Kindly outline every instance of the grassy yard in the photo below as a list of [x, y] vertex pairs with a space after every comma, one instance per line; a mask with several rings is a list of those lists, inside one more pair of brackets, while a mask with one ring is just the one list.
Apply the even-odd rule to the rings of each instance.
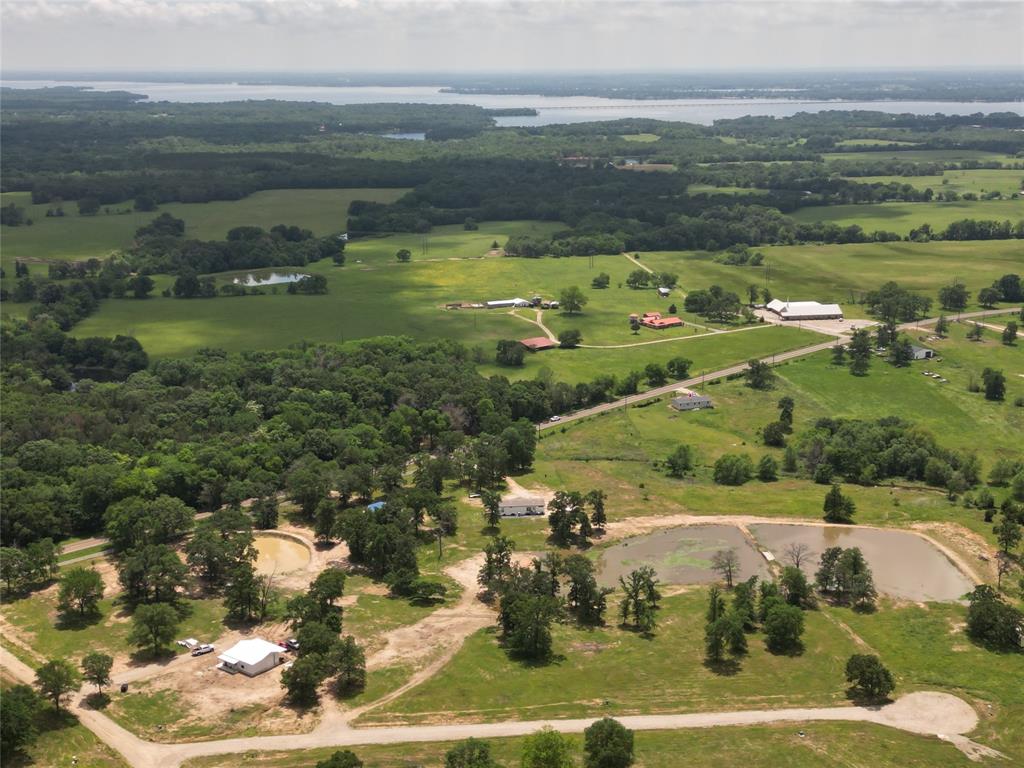
[[791, 217], [800, 222], [833, 222], [841, 226], [857, 224], [867, 231], [884, 230], [907, 236], [911, 229], [927, 223], [937, 230], [943, 229], [952, 222], [964, 219], [992, 220], [1018, 222], [1024, 215], [1024, 199], [1006, 200], [912, 203], [902, 202], [806, 207], [793, 212]]
[[[765, 650], [762, 636], [750, 636], [750, 653], [735, 675], [723, 675], [704, 667], [703, 658], [703, 615], [706, 608], [706, 589], [698, 589], [663, 600], [656, 633], [650, 639], [616, 626], [586, 630], [563, 624], [554, 628], [554, 660], [548, 665], [532, 666], [510, 660], [498, 643], [494, 629], [486, 629], [470, 637], [454, 659], [433, 678], [379, 709], [370, 710], [360, 721], [374, 724], [449, 720], [488, 721], [658, 712], [829, 705], [844, 703], [845, 697], [841, 668], [856, 647], [852, 640], [822, 612], [806, 614], [805, 653], [796, 657], [772, 655]], [[609, 616], [614, 616], [615, 604], [609, 606]]]
[[[408, 190], [359, 188], [355, 189], [305, 189], [260, 191], [238, 201], [216, 201], [205, 203], [165, 203], [155, 212], [142, 213], [131, 211], [131, 201], [110, 206], [111, 213], [100, 212], [97, 216], [79, 216], [75, 201], [65, 201], [63, 206], [66, 216], [57, 218], [44, 216], [50, 205], [32, 205], [29, 193], [3, 193], [0, 200], [4, 206], [12, 202], [26, 207], [26, 215], [34, 221], [33, 226], [3, 227], [3, 267], [13, 272], [14, 259], [41, 260], [77, 260], [106, 257], [110, 252], [128, 247], [137, 229], [165, 211], [186, 221], [186, 236], [203, 239], [223, 239], [230, 228], [242, 225], [255, 225], [267, 228], [282, 223], [311, 229], [315, 234], [324, 235], [345, 230], [349, 203], [356, 199], [391, 203]], [[45, 269], [37, 270], [45, 275]]]
[[[127, 640], [131, 627], [130, 615], [114, 599], [108, 598], [100, 601], [100, 617], [79, 623], [62, 623], [56, 609], [56, 591], [52, 589], [6, 603], [3, 608], [4, 617], [30, 637], [33, 649], [42, 657], [75, 659], [93, 650], [106, 652], [112, 655], [132, 653], [135, 649]], [[221, 600], [183, 600], [189, 612], [179, 625], [178, 634], [183, 637], [213, 638], [221, 634], [224, 611]]]
[[[951, 768], [975, 765], [948, 743], [872, 725], [849, 723], [811, 723], [804, 726], [790, 723], [775, 726], [737, 727], [692, 730], [636, 732], [635, 741], [636, 768], [675, 768], [698, 765], [704, 768], [729, 768], [740, 765], [750, 768], [832, 768], [836, 766], [870, 765], [876, 768], [929, 768], [940, 765]], [[353, 751], [369, 766], [377, 768], [443, 768], [445, 753], [456, 744], [449, 742], [354, 747]], [[335, 749], [325, 749], [284, 752], [254, 752], [189, 760], [185, 768], [311, 768], [319, 761], [329, 758]], [[519, 764], [523, 738], [490, 739], [493, 756], [500, 765], [510, 768]], [[583, 735], [573, 735], [577, 765], [582, 754]]]
[[652, 143], [660, 140], [661, 136], [651, 133], [640, 133], [636, 134], [631, 134], [623, 135], [619, 137], [626, 141], [641, 143]]
[[884, 176], [848, 177], [851, 182], [867, 184], [876, 183], [889, 183], [908, 184], [917, 189], [923, 190], [930, 188], [936, 193], [943, 191], [954, 191], [961, 194], [968, 192], [978, 194], [996, 190], [1006, 196], [1020, 192], [1024, 184], [1024, 170], [986, 169], [971, 169], [969, 170], [949, 170], [940, 175], [922, 176]]
[[859, 160], [872, 161], [882, 159], [894, 159], [915, 162], [955, 162], [963, 160], [971, 160], [992, 161], [1010, 164], [1020, 162], [1020, 158], [996, 152], [968, 149], [895, 149], [890, 151], [850, 152], [827, 153], [822, 156], [826, 160]]
[[[889, 280], [935, 299], [939, 288], [957, 278], [965, 282], [975, 298], [979, 289], [1008, 273], [1024, 274], [1024, 250], [1019, 241], [999, 241], [910, 243], [906, 242], [861, 244], [780, 246], [761, 248], [770, 269], [770, 289], [775, 297], [840, 303], [849, 317], [866, 317], [863, 306], [856, 304], [867, 291], [876, 289]], [[643, 263], [659, 271], [671, 271], [679, 274], [682, 285], [689, 289], [718, 284], [745, 297], [747, 285], [765, 285], [765, 268], [740, 267], [717, 264], [709, 252], [653, 252], [642, 254]], [[938, 311], [937, 303], [933, 303], [933, 314]]]

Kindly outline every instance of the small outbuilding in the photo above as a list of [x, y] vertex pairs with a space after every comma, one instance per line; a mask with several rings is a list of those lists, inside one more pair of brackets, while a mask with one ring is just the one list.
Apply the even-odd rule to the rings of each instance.
[[931, 349], [912, 345], [911, 347], [913, 360], [920, 360], [931, 359], [935, 357], [935, 351]]
[[816, 301], [783, 301], [776, 298], [766, 304], [766, 308], [785, 321], [790, 321], [830, 319], [843, 319], [843, 313], [838, 304], [823, 304]]
[[545, 513], [546, 504], [543, 498], [537, 497], [506, 497], [501, 500], [499, 507], [499, 514], [503, 517], [539, 516]]
[[558, 342], [552, 340], [547, 337], [531, 337], [520, 341], [519, 343], [531, 351], [535, 352], [555, 348], [558, 346]]
[[664, 297], [668, 297], [671, 293], [671, 289], [666, 287], [659, 287], [658, 290], [659, 296]]
[[219, 662], [218, 668], [233, 674], [240, 673], [253, 677], [269, 670], [287, 661], [285, 649], [274, 643], [258, 638], [252, 638], [240, 641], [218, 657]]
[[671, 407], [678, 411], [690, 411], [714, 407], [711, 399], [705, 395], [694, 392], [688, 389], [679, 389], [671, 401]]

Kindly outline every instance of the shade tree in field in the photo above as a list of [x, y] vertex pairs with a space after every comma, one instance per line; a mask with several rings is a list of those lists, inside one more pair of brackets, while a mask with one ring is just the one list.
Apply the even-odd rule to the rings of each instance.
[[851, 498], [843, 494], [841, 488], [838, 484], [833, 484], [825, 497], [823, 505], [824, 519], [828, 523], [851, 524], [856, 510], [855, 504]]
[[1003, 371], [986, 367], [982, 373], [982, 379], [985, 399], [992, 401], [1001, 401], [1005, 399], [1006, 383], [1006, 379]]
[[849, 370], [852, 375], [859, 376], [866, 375], [870, 366], [870, 362], [872, 351], [872, 344], [870, 335], [867, 329], [860, 328], [853, 331], [847, 350], [850, 360]]
[[744, 374], [747, 386], [757, 390], [768, 390], [773, 388], [777, 377], [770, 365], [766, 362], [759, 360], [753, 359], [748, 361], [747, 368]]
[[977, 342], [982, 340], [984, 336], [984, 328], [979, 322], [973, 322], [966, 333], [966, 337], [968, 340]]
[[634, 733], [614, 719], [606, 717], [592, 723], [584, 732], [584, 768], [629, 768], [634, 762]]
[[96, 570], [76, 567], [66, 570], [61, 576], [58, 594], [58, 609], [65, 615], [76, 614], [79, 618], [99, 613], [99, 602], [103, 595], [104, 584], [101, 576]]
[[595, 289], [605, 289], [609, 287], [611, 278], [608, 274], [602, 272], [591, 280], [591, 287]]
[[568, 587], [566, 595], [566, 606], [569, 612], [574, 615], [581, 624], [588, 625], [603, 624], [607, 601], [607, 596], [615, 590], [599, 587], [595, 577], [595, 566], [589, 558], [579, 554], [574, 554], [567, 557], [562, 565], [562, 571], [568, 579]]
[[573, 744], [569, 739], [550, 727], [544, 728], [524, 738], [521, 759], [521, 768], [574, 768]]
[[845, 669], [846, 682], [851, 683], [851, 692], [855, 698], [871, 701], [885, 701], [895, 688], [895, 683], [892, 675], [876, 655], [866, 654], [854, 654], [848, 659]]
[[42, 705], [40, 697], [29, 685], [18, 684], [5, 689], [3, 697], [3, 716], [0, 720], [0, 758], [5, 761], [12, 760], [34, 742], [38, 735], [37, 721]]
[[568, 329], [558, 334], [559, 347], [563, 349], [572, 349], [576, 348], [581, 344], [583, 339], [582, 332], [577, 329]]
[[1008, 321], [1001, 334], [1001, 340], [1003, 344], [1011, 346], [1015, 344], [1018, 336], [1018, 325], [1015, 320]]
[[562, 311], [568, 314], [575, 314], [581, 312], [583, 308], [588, 302], [588, 298], [578, 286], [571, 286], [564, 289], [560, 292], [559, 306]]
[[448, 750], [445, 755], [444, 768], [500, 768], [492, 756], [490, 744], [486, 741], [473, 738], [469, 738]]
[[860, 610], [872, 610], [877, 594], [870, 568], [859, 548], [828, 547], [821, 557], [815, 579], [818, 590], [840, 604], [848, 604]]
[[399, 249], [395, 255], [398, 262], [402, 263], [406, 263], [410, 262], [412, 258], [412, 252], [408, 249]]
[[36, 669], [35, 684], [41, 696], [52, 701], [55, 709], [59, 710], [65, 697], [77, 689], [80, 682], [80, 677], [76, 669], [68, 662], [62, 659], [53, 659], [44, 663]]
[[803, 647], [801, 638], [804, 630], [804, 620], [803, 611], [798, 607], [782, 603], [772, 604], [767, 613], [763, 624], [766, 637], [766, 645], [769, 651], [773, 653], [791, 654], [801, 652]]
[[593, 527], [585, 509], [586, 499], [582, 493], [575, 491], [557, 491], [548, 504], [549, 515], [548, 520], [554, 541], [562, 546], [566, 546], [574, 542], [585, 546], [593, 534]]
[[153, 656], [157, 656], [174, 638], [180, 619], [178, 613], [172, 606], [165, 603], [156, 603], [145, 605], [139, 605], [135, 610], [132, 617], [132, 628], [129, 635], [129, 642], [142, 648], [148, 648]]
[[966, 308], [970, 297], [970, 293], [963, 284], [958, 281], [954, 281], [951, 285], [945, 286], [939, 289], [938, 295], [940, 306], [944, 309], [950, 311], [962, 311]]
[[606, 493], [601, 489], [592, 489], [584, 496], [585, 502], [591, 507], [590, 518], [590, 522], [595, 529], [603, 530], [607, 522], [607, 517], [605, 507], [605, 503], [608, 497]]
[[[690, 367], [692, 366], [692, 361], [686, 358], [680, 357], [673, 357], [666, 364], [666, 368], [669, 374], [673, 379], [680, 380], [686, 379], [689, 374]], [[670, 313], [675, 312], [670, 307]]]
[[620, 604], [620, 617], [623, 624], [631, 624], [633, 628], [644, 633], [652, 632], [656, 624], [656, 613], [661, 596], [657, 588], [658, 581], [654, 569], [649, 566], [643, 566], [618, 579], [624, 594]]
[[1008, 602], [991, 586], [982, 584], [976, 587], [968, 596], [968, 607], [966, 620], [967, 634], [978, 643], [995, 650], [1020, 652], [1019, 637], [1019, 628], [1024, 619], [1024, 614]]
[[669, 476], [679, 478], [685, 477], [689, 473], [693, 471], [695, 464], [694, 450], [691, 446], [684, 444], [678, 444], [665, 460], [665, 465], [668, 471]]
[[102, 689], [111, 684], [111, 671], [114, 659], [109, 655], [97, 652], [89, 652], [81, 660], [82, 676], [85, 681], [96, 686], [98, 693], [102, 694]]
[[501, 520], [500, 507], [501, 501], [501, 497], [498, 492], [488, 489], [481, 489], [480, 494], [480, 498], [484, 520], [488, 528], [495, 530], [500, 528]]
[[720, 485], [735, 486], [743, 485], [751, 479], [754, 473], [753, 461], [747, 454], [725, 454], [717, 459], [713, 468], [713, 479], [715, 483]]

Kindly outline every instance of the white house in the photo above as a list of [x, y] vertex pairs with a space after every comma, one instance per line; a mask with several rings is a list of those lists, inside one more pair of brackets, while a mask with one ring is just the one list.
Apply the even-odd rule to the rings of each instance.
[[543, 515], [546, 507], [544, 499], [537, 497], [506, 497], [501, 500], [499, 507], [499, 514], [504, 517], [517, 517]]
[[671, 289], [663, 286], [658, 288], [658, 292], [660, 297], [668, 297], [671, 293]]
[[679, 411], [687, 411], [713, 407], [713, 403], [709, 397], [699, 394], [688, 389], [683, 388], [676, 391], [676, 395], [671, 401], [671, 407]]
[[766, 304], [767, 309], [780, 317], [783, 321], [802, 320], [831, 319], [843, 319], [843, 313], [838, 304], [822, 304], [816, 301], [801, 301], [793, 302], [774, 299]]
[[258, 675], [280, 664], [284, 663], [287, 659], [285, 649], [278, 645], [259, 638], [251, 638], [240, 641], [218, 657], [220, 663], [217, 667], [233, 674], [239, 672], [251, 677]]

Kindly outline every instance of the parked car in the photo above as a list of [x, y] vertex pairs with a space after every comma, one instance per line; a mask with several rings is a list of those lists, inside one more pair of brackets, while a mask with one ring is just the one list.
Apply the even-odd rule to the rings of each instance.
[[204, 655], [212, 652], [215, 650], [215, 646], [212, 644], [202, 644], [192, 650], [191, 655], [194, 657]]
[[550, 417], [549, 421], [552, 422], [558, 422], [562, 419], [560, 415], [554, 415]]
[[189, 638], [177, 641], [177, 645], [178, 645], [187, 649], [192, 650], [200, 646], [201, 644], [197, 639], [193, 638]]
[[299, 641], [294, 638], [290, 638], [285, 641], [284, 646], [289, 650], [298, 652], [299, 648]]

